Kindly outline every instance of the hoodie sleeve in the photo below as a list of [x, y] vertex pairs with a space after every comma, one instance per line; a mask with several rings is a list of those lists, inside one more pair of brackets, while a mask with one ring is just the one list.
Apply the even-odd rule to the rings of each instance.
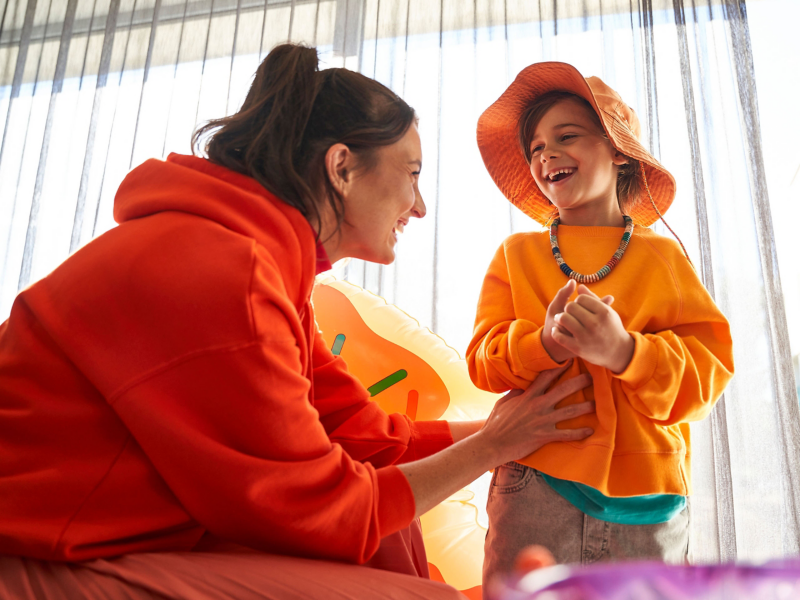
[[317, 332], [314, 344], [313, 364], [314, 394], [314, 406], [319, 412], [321, 422], [332, 442], [337, 443], [354, 459], [363, 462], [367, 461], [376, 467], [413, 461], [429, 456], [451, 445], [453, 440], [448, 423], [444, 421], [411, 421], [406, 415], [386, 413], [377, 403], [370, 400], [369, 394], [362, 384], [348, 370], [346, 364], [341, 358], [332, 354], [325, 344], [323, 337]]
[[681, 254], [672, 264], [679, 295], [680, 311], [673, 327], [654, 333], [631, 332], [635, 342], [634, 354], [627, 368], [616, 377], [621, 383], [623, 392], [633, 407], [640, 413], [662, 425], [667, 425], [700, 420], [707, 416], [731, 379], [734, 371], [732, 340], [728, 322], [702, 284], [693, 269]]
[[[415, 503], [410, 486], [397, 466], [377, 467], [354, 459], [341, 445], [330, 440], [309, 397], [310, 383], [304, 365], [308, 363], [295, 309], [282, 287], [276, 269], [256, 260], [251, 293], [252, 337], [182, 355], [145, 375], [111, 396], [108, 400], [186, 511], [212, 534], [267, 552], [363, 563], [375, 553], [382, 538], [407, 526], [414, 517]], [[402, 420], [396, 427], [390, 417], [373, 414], [370, 418], [348, 419], [351, 429], [364, 424], [363, 438], [370, 438], [370, 429], [386, 439], [386, 446], [397, 445], [390, 458], [403, 456], [412, 429]]]
[[[541, 371], [561, 366], [549, 356], [542, 343], [541, 338], [544, 319], [541, 324], [527, 319], [517, 318], [512, 293], [504, 243], [497, 251], [485, 276], [478, 303], [473, 336], [467, 350], [467, 362], [471, 379], [478, 388], [491, 392], [500, 393], [513, 389], [526, 389]], [[546, 313], [547, 306], [543, 306], [542, 314]]]

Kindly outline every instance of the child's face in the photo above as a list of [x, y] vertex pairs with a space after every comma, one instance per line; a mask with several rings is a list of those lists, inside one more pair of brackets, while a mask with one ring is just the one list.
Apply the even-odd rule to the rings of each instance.
[[531, 143], [531, 173], [543, 194], [558, 208], [562, 218], [571, 211], [579, 210], [583, 212], [596, 210], [606, 212], [617, 207], [616, 187], [618, 166], [627, 162], [627, 158], [616, 151], [589, 115], [588, 109], [576, 101], [567, 99], [559, 102], [546, 112], [536, 127]]

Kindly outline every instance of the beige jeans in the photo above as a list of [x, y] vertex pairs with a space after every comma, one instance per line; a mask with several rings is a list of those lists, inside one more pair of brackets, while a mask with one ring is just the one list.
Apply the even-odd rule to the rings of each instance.
[[583, 513], [549, 486], [537, 470], [512, 461], [495, 469], [490, 489], [487, 507], [489, 526], [486, 538], [483, 577], [484, 586], [496, 577], [511, 572], [517, 555], [526, 546], [536, 544], [546, 547], [552, 553], [559, 564], [606, 562], [625, 560], [658, 560], [673, 564], [686, 564], [689, 560], [689, 533], [690, 511], [689, 506], [667, 523], [652, 525], [624, 525], [598, 520]]

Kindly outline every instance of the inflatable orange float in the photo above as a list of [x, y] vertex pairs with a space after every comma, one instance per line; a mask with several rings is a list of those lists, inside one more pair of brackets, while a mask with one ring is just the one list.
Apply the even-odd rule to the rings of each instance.
[[[381, 298], [351, 283], [323, 275], [318, 280], [313, 295], [317, 323], [328, 346], [345, 360], [350, 371], [367, 387], [374, 401], [389, 413], [404, 413], [414, 420], [441, 420], [458, 421], [485, 418], [499, 396], [479, 390], [471, 382], [465, 362], [455, 349], [400, 309]], [[486, 525], [484, 510], [489, 476], [484, 476], [421, 517], [423, 535], [432, 578], [441, 580], [458, 589], [472, 600], [481, 599], [481, 576]]]

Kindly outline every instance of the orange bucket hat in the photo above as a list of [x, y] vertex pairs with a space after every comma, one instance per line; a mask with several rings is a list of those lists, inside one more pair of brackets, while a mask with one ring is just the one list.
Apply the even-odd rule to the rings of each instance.
[[629, 157], [640, 161], [645, 175], [643, 190], [653, 201], [643, 198], [631, 209], [629, 214], [635, 224], [649, 226], [668, 210], [675, 196], [676, 186], [674, 178], [645, 148], [639, 140], [640, 124], [635, 113], [616, 92], [597, 77], [584, 78], [574, 66], [560, 62], [544, 62], [534, 64], [522, 70], [497, 101], [484, 111], [478, 121], [477, 141], [485, 165], [493, 180], [505, 196], [516, 206], [539, 223], [545, 226], [554, 208], [535, 183], [518, 141], [519, 120], [526, 108], [542, 94], [553, 91], [570, 92], [588, 101], [599, 117], [609, 141], [616, 150]]

